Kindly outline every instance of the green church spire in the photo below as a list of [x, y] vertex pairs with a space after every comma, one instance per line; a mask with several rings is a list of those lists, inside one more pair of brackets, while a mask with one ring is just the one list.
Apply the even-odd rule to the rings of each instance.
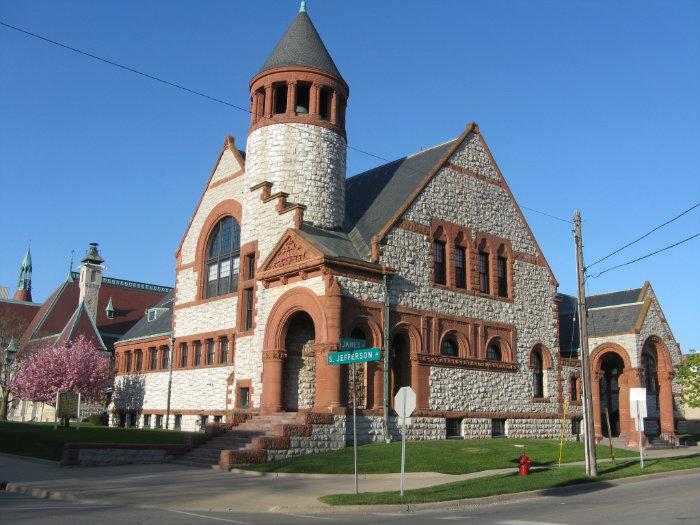
[[32, 268], [31, 255], [29, 246], [28, 246], [20, 267], [19, 275], [18, 279], [17, 290], [22, 290], [31, 291], [31, 282]]

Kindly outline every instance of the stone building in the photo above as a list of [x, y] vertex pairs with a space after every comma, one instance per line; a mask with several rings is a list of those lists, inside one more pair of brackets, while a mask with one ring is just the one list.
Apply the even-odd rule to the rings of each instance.
[[[384, 401], [403, 386], [411, 386], [417, 393], [417, 409], [411, 429], [412, 439], [444, 438], [451, 435], [469, 437], [559, 437], [563, 402], [580, 367], [573, 348], [560, 354], [560, 310], [565, 297], [557, 295], [557, 282], [477, 124], [469, 124], [458, 137], [360, 174], [347, 178], [345, 116], [350, 90], [303, 7], [250, 84], [251, 117], [245, 153], [227, 136], [177, 250], [171, 330], [156, 334], [147, 330], [117, 343], [117, 388], [128, 392], [130, 383], [140, 392], [113, 406], [113, 424], [151, 425], [168, 410], [180, 428], [193, 429], [215, 420], [237, 423], [251, 417], [263, 424], [296, 412], [303, 427], [296, 436], [255, 442], [267, 458], [344, 445], [350, 426], [346, 417], [351, 379], [347, 366], [329, 366], [328, 354], [338, 350], [340, 337], [363, 338], [369, 347], [384, 347], [385, 333], [390, 349], [389, 391], [385, 397], [383, 361], [357, 367], [361, 440], [372, 441], [396, 432], [395, 419], [383, 420]], [[636, 338], [658, 336], [674, 364], [681, 354], [666, 325], [655, 321], [662, 314], [649, 287], [644, 287], [650, 313]], [[134, 352], [165, 351], [172, 343], [172, 384], [168, 390], [169, 371], [159, 365], [134, 373]], [[575, 398], [567, 415], [567, 436], [579, 433], [580, 402]], [[627, 361], [629, 369], [641, 367], [636, 357]]]

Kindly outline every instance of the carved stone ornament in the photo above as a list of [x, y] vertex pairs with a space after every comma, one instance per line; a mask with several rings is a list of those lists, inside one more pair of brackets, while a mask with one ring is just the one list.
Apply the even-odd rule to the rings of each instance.
[[307, 258], [307, 250], [296, 242], [293, 238], [289, 237], [279, 249], [275, 257], [271, 262], [267, 270], [272, 270], [286, 267], [302, 261]]
[[283, 360], [287, 357], [287, 352], [283, 349], [271, 349], [262, 351], [263, 360]]

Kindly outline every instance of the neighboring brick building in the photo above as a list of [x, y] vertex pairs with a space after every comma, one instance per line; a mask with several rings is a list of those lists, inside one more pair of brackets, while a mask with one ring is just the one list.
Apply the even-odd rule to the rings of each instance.
[[[68, 271], [66, 278], [44, 303], [31, 303], [31, 258], [28, 250], [22, 263], [17, 291], [14, 297], [23, 299], [0, 300], [0, 319], [21, 319], [21, 336], [17, 342], [17, 355], [20, 359], [38, 348], [53, 345], [67, 346], [78, 337], [83, 336], [93, 343], [94, 347], [112, 356], [114, 349], [114, 343], [142, 318], [147, 309], [159, 302], [172, 288], [102, 276], [105, 268], [96, 243], [91, 243], [82, 262], [79, 272]], [[15, 420], [53, 420], [53, 408], [43, 404], [28, 401], [14, 400], [8, 417]], [[105, 405], [97, 404], [91, 410], [103, 411]]]
[[[369, 346], [383, 346], [385, 282], [389, 285], [391, 362], [390, 398], [400, 386], [410, 385], [416, 391], [418, 407], [410, 435], [413, 439], [444, 438], [451, 433], [467, 436], [557, 437], [560, 431], [562, 404], [571, 392], [569, 381], [578, 374], [579, 363], [572, 349], [560, 355], [560, 307], [565, 298], [557, 295], [557, 282], [477, 125], [472, 123], [456, 138], [346, 179], [345, 108], [350, 91], [303, 8], [265, 63], [250, 81], [251, 119], [245, 154], [227, 137], [176, 253], [176, 284], [172, 309], [173, 359], [171, 413], [182, 428], [193, 429], [214, 418], [239, 421], [244, 415], [307, 412], [330, 428], [325, 435], [313, 434], [329, 448], [345, 444], [348, 385], [348, 366], [328, 366], [328, 354], [338, 350], [340, 336], [364, 338]], [[166, 411], [169, 371], [160, 365], [134, 373], [134, 352], [168, 347], [169, 329], [159, 334], [147, 331], [117, 343], [118, 378], [115, 388], [124, 392], [124, 403], [115, 402], [113, 423], [141, 425]], [[383, 363], [359, 366], [361, 440], [383, 439]], [[640, 353], [647, 339], [654, 342], [659, 362], [677, 363], [680, 353], [666, 325], [654, 321], [661, 313], [648, 285], [641, 300], [653, 303], [629, 351]], [[577, 433], [581, 401], [572, 400], [568, 434]], [[269, 446], [267, 457], [280, 457], [293, 452]], [[593, 339], [594, 363], [607, 339]], [[287, 441], [285, 446], [304, 449], [303, 441]], [[662, 374], [670, 370], [659, 365], [659, 383], [665, 385]], [[662, 410], [661, 427], [670, 430]], [[392, 417], [388, 431], [397, 431]], [[641, 371], [636, 357], [631, 366]]]

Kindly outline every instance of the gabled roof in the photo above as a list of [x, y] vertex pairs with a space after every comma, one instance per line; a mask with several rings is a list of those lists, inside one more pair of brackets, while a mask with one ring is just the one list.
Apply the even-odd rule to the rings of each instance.
[[364, 258], [370, 256], [372, 238], [386, 226], [421, 184], [431, 173], [439, 168], [460, 140], [455, 139], [414, 154], [404, 157], [349, 178], [346, 182], [346, 215], [344, 227], [355, 244], [358, 251]]
[[83, 336], [96, 347], [106, 350], [108, 350], [93, 320], [85, 307], [84, 303], [81, 303], [71, 317], [61, 333], [54, 343], [59, 346], [65, 345], [78, 337]]
[[173, 309], [173, 302], [174, 292], [171, 291], [152, 308], [165, 308], [155, 320], [149, 322], [147, 313], [129, 330], [119, 339], [118, 343], [135, 340], [150, 338], [162, 335], [169, 335], [172, 331]]
[[300, 11], [264, 63], [258, 73], [275, 68], [294, 66], [313, 68], [327, 72], [341, 79], [342, 77], [329, 53], [308, 14], [304, 11]]
[[[587, 325], [589, 338], [604, 337], [637, 332], [649, 308], [649, 300], [645, 300], [644, 292], [647, 285], [645, 287], [588, 296], [586, 298], [588, 313]], [[579, 349], [579, 319], [576, 311], [577, 303], [576, 297], [559, 294], [559, 312], [560, 348], [563, 355]]]

